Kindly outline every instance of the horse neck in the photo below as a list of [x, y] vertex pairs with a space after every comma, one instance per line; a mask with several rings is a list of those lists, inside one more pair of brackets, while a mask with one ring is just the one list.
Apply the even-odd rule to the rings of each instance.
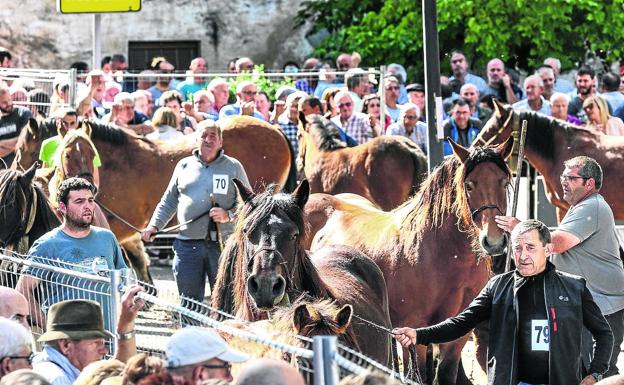
[[60, 226], [61, 222], [56, 213], [52, 208], [45, 195], [41, 192], [35, 189], [35, 193], [38, 195], [36, 213], [33, 226], [29, 234], [29, 247], [39, 238], [44, 234], [57, 227]]
[[293, 279], [290, 296], [294, 298], [302, 293], [306, 293], [313, 298], [330, 298], [335, 299], [336, 297], [332, 289], [324, 282], [315, 266], [313, 264], [304, 248], [300, 247], [298, 254], [299, 261], [293, 271]]

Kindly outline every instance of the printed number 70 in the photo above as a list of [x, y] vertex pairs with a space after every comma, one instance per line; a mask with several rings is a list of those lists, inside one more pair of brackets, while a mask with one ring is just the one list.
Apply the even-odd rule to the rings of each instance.
[[535, 342], [538, 343], [540, 342], [541, 335], [543, 335], [544, 344], [549, 342], [549, 327], [547, 326], [541, 327], [543, 326], [535, 326], [535, 330], [537, 331], [537, 337]]

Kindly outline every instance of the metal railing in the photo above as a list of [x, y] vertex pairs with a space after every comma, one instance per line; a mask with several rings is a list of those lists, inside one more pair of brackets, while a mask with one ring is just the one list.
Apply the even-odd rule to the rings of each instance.
[[[135, 323], [137, 350], [164, 358], [165, 346], [170, 336], [177, 330], [185, 326], [193, 325], [213, 328], [226, 338], [236, 338], [272, 349], [277, 353], [276, 357], [289, 355], [309, 384], [322, 380], [324, 384], [336, 384], [338, 379], [349, 374], [362, 374], [374, 369], [401, 380], [398, 373], [355, 351], [336, 342], [335, 338], [322, 337], [308, 338], [291, 333], [290, 344], [230, 325], [229, 321], [236, 320], [234, 316], [217, 310], [204, 303], [185, 298], [180, 298], [176, 292], [139, 282], [146, 289], [137, 295], [146, 302], [146, 306], [139, 314]], [[37, 300], [44, 311], [56, 301], [67, 299], [89, 299], [101, 303], [107, 330], [114, 332], [121, 295], [129, 285], [136, 281], [129, 271], [100, 268], [95, 260], [91, 266], [68, 263], [57, 260], [11, 254], [7, 250], [0, 250], [0, 286], [15, 287], [21, 274], [39, 279], [39, 290], [29, 300]], [[43, 318], [34, 318], [33, 323], [43, 326]], [[36, 337], [44, 331], [40, 328], [33, 328]], [[115, 344], [109, 343], [111, 353]], [[404, 381], [410, 384], [416, 384], [411, 381]]]
[[[0, 80], [6, 82], [10, 87], [13, 98], [13, 105], [28, 107], [34, 113], [38, 110], [47, 117], [57, 108], [75, 106], [78, 85], [76, 77], [76, 70], [55, 70], [12, 68], [0, 68]], [[61, 98], [54, 88], [60, 85], [64, 85], [68, 86], [65, 100]]]

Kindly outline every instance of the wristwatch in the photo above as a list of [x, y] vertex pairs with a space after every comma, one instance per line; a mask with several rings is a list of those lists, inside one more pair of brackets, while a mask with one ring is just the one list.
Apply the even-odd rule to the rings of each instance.
[[135, 331], [133, 330], [130, 331], [125, 333], [117, 333], [117, 339], [120, 340], [128, 340], [134, 337], [135, 335]]
[[595, 372], [593, 373], [591, 373], [591, 375], [596, 381], [597, 382], [602, 380], [603, 379], [603, 375], [601, 373]]

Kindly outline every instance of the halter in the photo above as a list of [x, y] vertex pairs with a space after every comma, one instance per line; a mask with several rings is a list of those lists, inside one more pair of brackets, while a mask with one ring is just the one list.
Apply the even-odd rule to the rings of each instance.
[[504, 214], [499, 207], [495, 204], [490, 204], [479, 207], [471, 212], [471, 218], [474, 223], [475, 220], [477, 215], [483, 211], [489, 209], [495, 209], [501, 214], [499, 215], [504, 215]]
[[[253, 262], [258, 254], [262, 252], [271, 252], [278, 256], [279, 263], [278, 264], [284, 266], [282, 267], [286, 270], [286, 274], [289, 279], [289, 282], [292, 282], [294, 278], [294, 268], [292, 273], [288, 266], [288, 262], [284, 258], [281, 252], [274, 247], [268, 246], [264, 246], [257, 249], [251, 257], [250, 262]], [[288, 286], [288, 281], [287, 284]]]

